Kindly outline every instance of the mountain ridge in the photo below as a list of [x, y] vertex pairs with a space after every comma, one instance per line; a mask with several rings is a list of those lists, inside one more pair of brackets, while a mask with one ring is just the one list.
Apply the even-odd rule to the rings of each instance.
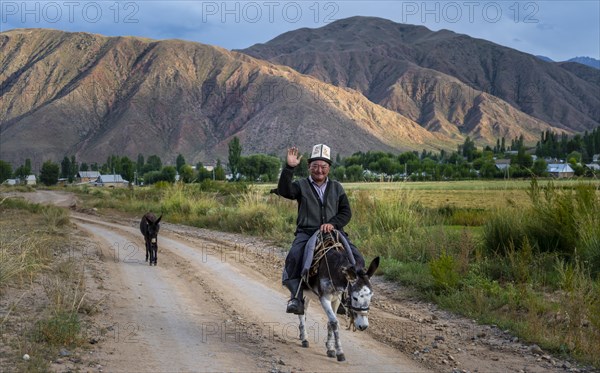
[[[403, 25], [373, 17], [352, 17], [337, 21], [316, 29], [301, 29], [285, 33], [266, 43], [257, 44], [241, 51], [255, 57], [292, 67], [302, 73], [311, 75], [335, 85], [348, 86], [359, 91], [376, 103], [393, 102], [393, 98], [371, 96], [371, 92], [386, 92], [402, 77], [408, 66], [425, 71], [434, 71], [459, 80], [467, 89], [488, 93], [507, 102], [516, 109], [566, 131], [580, 131], [596, 127], [600, 122], [600, 101], [597, 94], [598, 86], [554, 64], [541, 61], [534, 56], [483, 40], [445, 30], [431, 31], [422, 26]], [[385, 65], [388, 69], [386, 73], [387, 81], [372, 79], [366, 73], [373, 64]], [[343, 46], [355, 39], [360, 40], [350, 52]], [[342, 66], [334, 61], [351, 60], [355, 65]], [[418, 107], [426, 103], [418, 101], [413, 104]], [[596, 75], [595, 71], [587, 71], [587, 75]], [[404, 116], [410, 113], [399, 110]], [[418, 122], [426, 127], [427, 123]]]
[[407, 118], [372, 103], [355, 91], [328, 85], [309, 76], [303, 76], [290, 68], [255, 59], [243, 54], [197, 43], [177, 40], [152, 41], [135, 38], [112, 38], [89, 34], [34, 30], [0, 35], [1, 65], [4, 71], [0, 84], [3, 99], [0, 108], [0, 150], [2, 159], [18, 163], [33, 153], [36, 162], [43, 162], [45, 157], [60, 159], [67, 154], [74, 154], [82, 161], [101, 161], [113, 153], [135, 157], [138, 153], [159, 155], [167, 161], [173, 161], [178, 153], [184, 154], [189, 161], [211, 163], [226, 156], [228, 142], [234, 136], [240, 137], [245, 151], [281, 154], [286, 147], [296, 144], [307, 150], [316, 140], [330, 143], [335, 153], [348, 154], [352, 151], [379, 149], [388, 151], [448, 148], [446, 140], [431, 134]]
[[[170, 163], [180, 152], [189, 161], [210, 164], [227, 157], [228, 143], [234, 136], [240, 137], [245, 155], [255, 152], [282, 155], [291, 144], [308, 151], [313, 143], [324, 142], [332, 146], [334, 154], [349, 155], [357, 151], [379, 150], [393, 152], [431, 150], [454, 150], [468, 135], [479, 144], [494, 144], [498, 137], [512, 139], [522, 135], [527, 143], [535, 143], [543, 131], [573, 133], [598, 123], [589, 120], [576, 129], [558, 122], [551, 124], [535, 116], [538, 102], [521, 99], [521, 106], [531, 104], [531, 114], [521, 111], [510, 98], [464, 81], [464, 70], [452, 75], [452, 64], [446, 61], [444, 71], [437, 70], [440, 51], [432, 50], [428, 54], [410, 44], [441, 45], [441, 51], [452, 49], [444, 43], [460, 42], [453, 47], [461, 53], [473, 53], [472, 43], [483, 43], [489, 52], [512, 55], [508, 48], [497, 51], [483, 41], [444, 30], [433, 32], [424, 27], [398, 24], [386, 20], [357, 18], [333, 23], [342, 36], [319, 29], [301, 29], [280, 35], [288, 52], [301, 68], [267, 58], [256, 58], [245, 51], [229, 51], [219, 47], [175, 39], [161, 40], [133, 37], [107, 37], [95, 34], [36, 29], [11, 30], [0, 34], [0, 158], [19, 164], [29, 153], [36, 163], [73, 154], [83, 162], [100, 162], [113, 153], [130, 156], [157, 154]], [[590, 110], [585, 102], [594, 100], [586, 91], [600, 86], [592, 69], [576, 63], [564, 63], [549, 70], [561, 79], [550, 80], [557, 86], [566, 85], [580, 93], [581, 97], [564, 105], [561, 97], [554, 97], [553, 107], [563, 110], [563, 116], [585, 117]], [[289, 37], [303, 40], [303, 53], [298, 55], [298, 45], [288, 41]], [[262, 48], [283, 57], [277, 45], [266, 45]], [[477, 66], [486, 66], [491, 62], [476, 55]], [[466, 60], [465, 56], [447, 55], [447, 59]], [[502, 88], [506, 83], [498, 81], [495, 88]], [[397, 34], [403, 43], [393, 41]]]

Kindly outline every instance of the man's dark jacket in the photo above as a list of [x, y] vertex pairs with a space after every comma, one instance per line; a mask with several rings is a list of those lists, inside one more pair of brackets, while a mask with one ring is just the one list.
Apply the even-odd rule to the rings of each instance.
[[277, 194], [288, 199], [297, 200], [298, 204], [298, 212], [296, 233], [301, 232], [311, 235], [323, 224], [330, 223], [338, 230], [343, 231], [343, 227], [348, 224], [351, 218], [351, 211], [349, 202], [346, 194], [342, 186], [339, 182], [329, 179], [324, 195], [322, 203], [316, 191], [311, 185], [311, 181], [307, 178], [300, 179], [292, 182], [294, 168], [287, 166], [282, 170], [277, 189]]

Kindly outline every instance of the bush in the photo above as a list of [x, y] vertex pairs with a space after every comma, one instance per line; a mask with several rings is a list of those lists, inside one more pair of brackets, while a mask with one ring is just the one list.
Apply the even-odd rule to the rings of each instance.
[[539, 187], [534, 178], [528, 193], [532, 202], [532, 208], [526, 211], [511, 209], [497, 211], [484, 226], [483, 233], [484, 246], [487, 253], [512, 258], [513, 269], [522, 272], [513, 279], [519, 281], [528, 276], [528, 270], [524, 267], [522, 253], [529, 250], [531, 256], [543, 253], [555, 254], [572, 262], [578, 260], [595, 276], [600, 275], [600, 198], [593, 185], [579, 184], [571, 189], [558, 189], [551, 182], [544, 188]]
[[434, 282], [436, 288], [443, 291], [448, 291], [457, 288], [460, 281], [460, 277], [455, 259], [451, 255], [443, 254], [438, 258], [430, 261], [429, 265]]
[[490, 255], [498, 254], [503, 256], [515, 248], [520, 249], [526, 236], [524, 224], [525, 224], [526, 218], [522, 212], [512, 209], [509, 210], [495, 211], [483, 227], [483, 240], [485, 251]]

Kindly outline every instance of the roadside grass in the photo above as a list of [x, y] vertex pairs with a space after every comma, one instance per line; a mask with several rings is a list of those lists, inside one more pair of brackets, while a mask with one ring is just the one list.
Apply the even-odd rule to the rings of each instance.
[[576, 265], [569, 265], [557, 260], [555, 270], [559, 278], [559, 288], [553, 291], [539, 286], [533, 282], [521, 283], [495, 280], [486, 275], [485, 270], [472, 268], [465, 278], [457, 283], [452, 291], [438, 291], [429, 293], [432, 299], [442, 307], [477, 320], [482, 323], [496, 324], [501, 328], [509, 331], [524, 341], [537, 344], [544, 349], [565, 357], [572, 357], [586, 364], [591, 364], [598, 367], [600, 354], [598, 313], [600, 305], [600, 283], [589, 278], [588, 274]]
[[[517, 181], [511, 180], [426, 183], [377, 183], [345, 184], [353, 211], [353, 219], [345, 230], [367, 259], [379, 255], [383, 258], [379, 273], [412, 289], [422, 297], [460, 314], [507, 329], [524, 341], [537, 344], [551, 352], [575, 358], [582, 363], [600, 368], [600, 184], [595, 180], [587, 185], [571, 181]], [[271, 186], [245, 186], [236, 191], [230, 183], [222, 183], [224, 190], [220, 192], [218, 183], [212, 183], [209, 188], [198, 185], [159, 185], [128, 191], [88, 191], [89, 201], [99, 206], [140, 214], [147, 210], [164, 213], [166, 221], [219, 230], [249, 234], [269, 239], [285, 247], [291, 242], [295, 225], [297, 203], [267, 193]]]
[[[88, 306], [85, 301], [83, 269], [79, 261], [74, 257], [69, 236], [70, 226], [68, 212], [60, 208], [29, 203], [21, 199], [7, 198], [0, 205], [0, 294], [11, 301], [3, 302], [2, 317], [0, 323], [2, 342], [12, 352], [0, 358], [0, 366], [2, 371], [31, 372], [46, 372], [50, 370], [49, 362], [56, 358], [61, 348], [74, 348], [82, 346], [80, 312]], [[29, 354], [30, 360], [26, 361], [22, 359], [23, 354]]]

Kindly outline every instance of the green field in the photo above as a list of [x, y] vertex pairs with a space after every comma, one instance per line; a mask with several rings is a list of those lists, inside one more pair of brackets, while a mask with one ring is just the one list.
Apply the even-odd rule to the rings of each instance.
[[[393, 198], [406, 193], [410, 194], [411, 198], [420, 202], [424, 207], [433, 208], [447, 207], [473, 209], [487, 209], [500, 208], [508, 206], [530, 206], [530, 199], [527, 193], [531, 185], [531, 180], [467, 180], [463, 181], [433, 182], [417, 182], [343, 183], [344, 187], [349, 195], [356, 191], [364, 191], [380, 198]], [[570, 189], [582, 182], [577, 180], [540, 180], [539, 185], [544, 186], [551, 182], [558, 188]], [[277, 184], [261, 184], [253, 186], [259, 190], [266, 191], [275, 188]], [[600, 180], [587, 180], [583, 182], [595, 186], [600, 196]]]

